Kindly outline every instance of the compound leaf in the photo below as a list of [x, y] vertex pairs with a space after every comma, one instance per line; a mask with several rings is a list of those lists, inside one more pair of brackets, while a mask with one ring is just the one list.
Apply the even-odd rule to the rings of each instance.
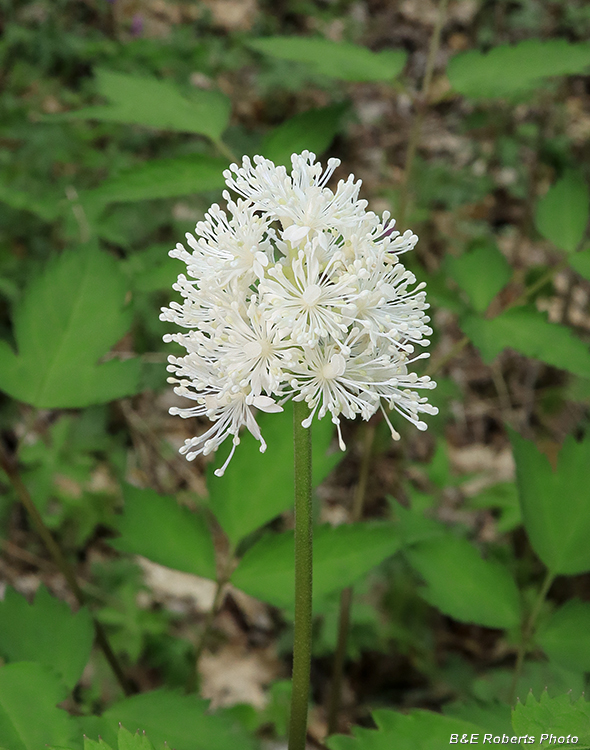
[[526, 356], [541, 360], [545, 363], [583, 377], [590, 377], [590, 351], [588, 345], [573, 335], [569, 327], [549, 322], [544, 315], [531, 308], [513, 308], [490, 320], [469, 314], [462, 317], [460, 323], [462, 329], [478, 348], [484, 361], [489, 365], [504, 348], [511, 348]]
[[379, 52], [374, 52], [364, 47], [349, 43], [341, 43], [322, 38], [317, 38], [290, 36], [277, 36], [247, 40], [246, 45], [257, 51], [280, 59], [308, 64], [317, 73], [347, 81], [390, 81], [397, 77], [404, 67], [407, 57], [407, 52], [399, 50], [386, 50]]
[[492, 300], [497, 294], [508, 282], [512, 275], [511, 267], [499, 250], [493, 245], [486, 245], [476, 247], [458, 258], [448, 257], [446, 263], [450, 275], [468, 296], [472, 306], [476, 311], [481, 313], [485, 311]]
[[127, 283], [114, 258], [91, 246], [85, 246], [77, 250], [67, 251], [51, 259], [44, 272], [31, 281], [13, 311], [14, 333], [19, 353], [14, 353], [8, 343], [0, 341], [0, 388], [16, 399], [40, 408], [77, 408], [113, 400], [137, 392], [140, 369], [139, 359], [121, 360], [113, 359], [101, 364], [96, 364], [126, 332], [130, 324], [130, 310], [124, 308]]
[[36, 594], [33, 604], [29, 604], [25, 598], [11, 588], [7, 589], [4, 601], [0, 602], [0, 654], [10, 662], [25, 661], [35, 661], [52, 668], [62, 677], [63, 682], [70, 690], [74, 688], [90, 656], [94, 635], [91, 616], [85, 607], [74, 614], [66, 603], [54, 598], [42, 584]]
[[553, 470], [546, 455], [540, 452], [533, 443], [522, 438], [517, 433], [511, 432], [511, 438], [516, 464], [516, 474], [523, 519], [531, 544], [539, 557], [552, 573], [572, 575], [590, 571], [590, 515], [587, 510], [590, 497], [588, 482], [588, 467], [590, 463], [590, 437], [579, 443], [571, 435], [566, 439], [558, 457], [557, 468]]
[[[260, 453], [259, 444], [248, 432], [243, 435], [240, 445], [223, 477], [212, 477], [214, 468], [222, 463], [227, 452], [222, 451], [210, 469], [208, 485], [211, 507], [226, 534], [234, 544], [293, 505], [293, 458], [292, 403], [287, 403], [282, 413], [260, 414], [257, 419], [268, 447], [265, 453]], [[333, 436], [333, 424], [327, 419], [312, 422], [313, 484], [317, 487], [341, 459], [343, 454], [338, 451], [328, 455], [327, 451]]]
[[77, 739], [79, 732], [76, 721], [64, 710], [57, 708], [57, 704], [64, 700], [69, 692], [54, 672], [41, 664], [29, 662], [20, 662], [12, 664], [7, 664], [0, 669], [0, 744], [12, 750], [46, 750], [47, 743], [76, 750], [82, 745]]
[[[400, 548], [400, 536], [391, 524], [360, 523], [333, 527], [326, 525], [317, 527], [314, 532], [314, 585], [313, 594], [315, 602], [352, 584], [385, 559], [395, 553]], [[294, 579], [294, 540], [293, 531], [277, 534], [267, 534], [247, 551], [232, 576], [232, 583], [253, 596], [276, 606], [292, 610], [294, 605], [293, 583]]]
[[312, 109], [294, 116], [280, 125], [265, 136], [261, 148], [261, 153], [276, 164], [291, 166], [291, 154], [300, 153], [306, 149], [320, 155], [329, 147], [338, 131], [342, 117], [347, 108], [345, 104], [335, 104], [327, 107]]
[[158, 79], [126, 74], [104, 69], [96, 69], [95, 73], [98, 93], [110, 100], [111, 104], [86, 107], [79, 110], [52, 116], [61, 119], [92, 119], [129, 124], [137, 124], [154, 128], [201, 134], [217, 141], [229, 123], [230, 103], [227, 97], [219, 91], [194, 90], [186, 97], [172, 82]]
[[538, 230], [543, 237], [551, 242], [558, 248], [568, 253], [574, 253], [578, 248], [585, 234], [590, 212], [590, 194], [586, 183], [583, 177], [579, 172], [570, 170], [552, 186], [543, 198], [538, 202], [535, 213], [535, 223]]
[[[207, 701], [172, 690], [162, 689], [127, 698], [109, 708], [100, 718], [88, 716], [89, 733], [96, 734], [98, 727], [100, 734], [114, 748], [120, 723], [131, 731], [140, 729], [140, 735], [144, 730], [156, 750], [170, 749], [183, 750], [254, 750], [256, 744], [250, 734], [231, 717], [220, 711], [211, 714]], [[134, 750], [148, 750], [140, 745]], [[83, 726], [88, 719], [82, 718]]]
[[504, 45], [495, 47], [486, 53], [473, 50], [457, 54], [451, 60], [446, 71], [453, 89], [467, 98], [492, 98], [510, 96], [531, 90], [539, 86], [543, 78], [583, 73], [590, 65], [590, 43], [569, 44], [565, 39], [553, 39], [549, 40], [529, 39], [514, 45]]
[[447, 535], [423, 542], [405, 551], [406, 556], [412, 566], [426, 582], [426, 588], [420, 592], [429, 603], [455, 619], [492, 628], [509, 628], [518, 624], [520, 615], [519, 593], [515, 583], [507, 569], [497, 562], [482, 559], [475, 547], [466, 540]]
[[557, 610], [538, 632], [536, 639], [550, 659], [553, 662], [573, 671], [590, 672], [590, 640], [587, 635], [590, 631], [590, 603], [577, 600], [570, 600]]
[[105, 180], [100, 186], [83, 194], [82, 199], [99, 202], [105, 205], [114, 202], [131, 202], [183, 196], [220, 189], [226, 185], [222, 172], [227, 166], [226, 160], [202, 154], [193, 154], [182, 157], [149, 161], [140, 166]]
[[[518, 735], [533, 735], [542, 747], [548, 747], [556, 744], [555, 740], [550, 744], [550, 735], [554, 735], [559, 744], [565, 744], [565, 739], [569, 735], [576, 740], [575, 744], [579, 747], [587, 747], [590, 743], [590, 703], [586, 702], [582, 696], [573, 703], [569, 694], [557, 696], [551, 699], [545, 690], [541, 695], [540, 700], [536, 700], [532, 692], [528, 693], [525, 704], [518, 702], [512, 713], [512, 724], [515, 731]], [[559, 742], [560, 736], [564, 739]]]
[[211, 535], [203, 517], [179, 505], [174, 497], [159, 495], [151, 489], [139, 489], [127, 484], [124, 489], [125, 503], [124, 512], [119, 524], [120, 537], [109, 542], [119, 551], [141, 555], [161, 565], [192, 574], [213, 579], [215, 578], [215, 553]]
[[474, 735], [478, 735], [474, 744], [481, 738], [483, 730], [475, 724], [455, 718], [424, 710], [414, 710], [407, 714], [384, 709], [380, 709], [371, 713], [377, 726], [377, 730], [357, 727], [353, 728], [353, 736], [334, 735], [325, 742], [330, 750], [404, 750], [439, 750], [443, 747], [447, 747], [453, 735], [456, 735], [459, 739], [466, 736], [468, 740]]

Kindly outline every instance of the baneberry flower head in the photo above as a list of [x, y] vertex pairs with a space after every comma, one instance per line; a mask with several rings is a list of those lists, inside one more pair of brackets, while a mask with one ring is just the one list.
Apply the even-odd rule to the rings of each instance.
[[239, 431], [243, 425], [267, 448], [255, 418], [256, 410], [279, 412], [286, 400], [305, 400], [311, 411], [303, 426], [329, 413], [338, 431], [340, 448], [345, 449], [340, 429], [340, 417], [368, 419], [381, 408], [395, 439], [400, 439], [383, 406], [397, 411], [420, 429], [427, 429], [420, 415], [438, 413], [418, 391], [436, 387], [428, 376], [419, 377], [408, 367], [429, 353], [415, 354], [415, 345], [428, 346], [430, 331], [424, 287], [398, 258], [416, 245], [418, 237], [409, 230], [400, 235], [386, 211], [382, 218], [367, 209], [367, 202], [358, 198], [361, 183], [351, 176], [332, 190], [326, 185], [340, 161], [331, 158], [325, 171], [311, 152], [292, 156], [292, 173], [260, 156], [243, 158], [242, 167], [233, 163], [224, 174], [228, 186], [239, 196], [233, 199], [225, 190], [226, 212], [214, 203], [193, 234], [186, 234], [189, 250], [179, 243], [170, 255], [185, 262], [187, 269], [174, 286], [184, 300], [162, 310], [161, 320], [174, 322], [185, 331], [166, 335], [165, 341], [176, 341], [187, 351], [183, 357], [170, 356], [168, 368], [177, 394], [192, 400], [195, 406], [170, 410], [183, 417], [206, 416], [213, 424], [204, 434], [188, 439], [180, 450], [190, 460], [213, 451], [230, 435], [234, 441], [231, 453], [218, 475], [222, 475], [239, 441]]

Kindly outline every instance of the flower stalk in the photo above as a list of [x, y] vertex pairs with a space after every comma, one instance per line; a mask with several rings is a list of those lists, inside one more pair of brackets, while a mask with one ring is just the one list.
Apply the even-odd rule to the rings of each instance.
[[312, 630], [312, 546], [313, 534], [311, 469], [312, 465], [311, 442], [311, 429], [303, 427], [302, 423], [309, 414], [309, 410], [305, 401], [295, 401], [293, 413], [294, 448], [295, 524], [295, 612], [292, 691], [288, 750], [305, 750], [306, 742], [308, 704], [309, 698]]

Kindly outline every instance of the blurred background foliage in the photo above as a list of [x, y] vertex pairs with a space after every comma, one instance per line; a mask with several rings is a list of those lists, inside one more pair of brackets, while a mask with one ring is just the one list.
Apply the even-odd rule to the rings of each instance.
[[[260, 418], [270, 450], [263, 457], [246, 437], [224, 478], [217, 480], [207, 459], [187, 463], [176, 450], [198, 428], [166, 413], [178, 401], [167, 384], [160, 306], [169, 302], [180, 264], [166, 254], [221, 196], [224, 167], [257, 152], [288, 166], [290, 153], [307, 149], [343, 160], [336, 177], [359, 176], [371, 210], [390, 212], [421, 238], [409, 265], [428, 286], [434, 332], [429, 372], [440, 382], [432, 398], [441, 410], [424, 435], [398, 423], [403, 439], [394, 445], [380, 420], [345, 426], [346, 454], [338, 452], [328, 420], [314, 426], [316, 505], [316, 599], [310, 744], [320, 748], [328, 731], [333, 664], [342, 618], [341, 588], [353, 585], [337, 729], [355, 736], [328, 739], [331, 750], [377, 750], [407, 736], [407, 747], [431, 747], [455, 731], [511, 732], [510, 705], [533, 689], [533, 697], [512, 716], [514, 731], [533, 731], [539, 711], [590, 735], [587, 704], [566, 704], [560, 695], [582, 696], [590, 669], [590, 493], [586, 476], [590, 460], [590, 245], [587, 238], [590, 119], [590, 7], [582, 0], [329, 0], [315, 2], [248, 0], [0, 0], [0, 428], [1, 432], [0, 515], [2, 593], [0, 613], [0, 745], [10, 750], [82, 746], [82, 733], [116, 747], [118, 724], [147, 730], [153, 746], [183, 750], [278, 747], [286, 735], [292, 638], [291, 440], [289, 414]], [[62, 563], [46, 545], [50, 532], [80, 587], [67, 586]], [[121, 674], [114, 673], [102, 638], [106, 638]], [[36, 705], [37, 723], [22, 721]], [[132, 742], [121, 729], [119, 748]]]

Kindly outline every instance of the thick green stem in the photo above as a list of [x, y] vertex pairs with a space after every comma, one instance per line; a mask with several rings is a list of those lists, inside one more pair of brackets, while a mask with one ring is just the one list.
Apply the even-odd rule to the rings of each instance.
[[[337, 731], [341, 699], [342, 685], [351, 611], [353, 588], [349, 587], [341, 592], [337, 644], [334, 659], [331, 688], [328, 709], [328, 734], [332, 734]], [[351, 515], [351, 522], [356, 523], [361, 520], [363, 512], [376, 428], [374, 424], [369, 423], [364, 426], [364, 433], [359, 480], [356, 487]]]
[[302, 427], [303, 420], [310, 414], [305, 402], [294, 402], [293, 422], [294, 438], [295, 533], [295, 612], [292, 693], [288, 750], [305, 750], [306, 740], [310, 679], [312, 623], [312, 538], [313, 534], [311, 469], [312, 465], [311, 448], [311, 429]]
[[556, 576], [548, 570], [536, 601], [530, 614], [523, 627], [521, 641], [518, 648], [517, 657], [510, 690], [510, 702], [513, 703], [515, 699], [517, 686], [522, 670], [526, 653], [536, 622], [551, 586]]
[[[78, 602], [82, 607], [86, 602], [86, 598], [76, 579], [75, 573], [65, 557], [60, 547], [45, 524], [15, 466], [8, 456], [0, 445], [0, 465], [5, 472], [13, 486], [21, 503], [25, 508], [35, 528], [53, 559], [56, 565], [62, 573]], [[129, 695], [135, 692], [127, 680], [121, 667], [110, 645], [105, 632], [99, 621], [93, 618], [96, 640], [125, 694]]]

